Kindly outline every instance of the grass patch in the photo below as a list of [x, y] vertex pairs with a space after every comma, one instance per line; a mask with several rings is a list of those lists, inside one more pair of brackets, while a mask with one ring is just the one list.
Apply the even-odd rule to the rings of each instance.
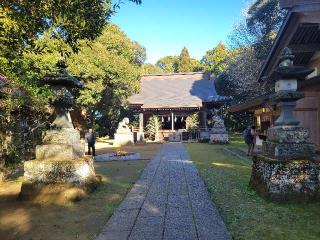
[[244, 141], [244, 138], [242, 134], [233, 134], [231, 135], [230, 136], [230, 147], [235, 148], [246, 148], [247, 146]]
[[[205, 144], [185, 144], [191, 158], [195, 163], [208, 187], [211, 197], [216, 204], [228, 228], [234, 239], [272, 240], [300, 240], [304, 239], [313, 240], [320, 240], [320, 228], [318, 227], [320, 223], [320, 203], [308, 204], [279, 204], [268, 202], [259, 197], [253, 190], [248, 187], [251, 174], [251, 165], [248, 163], [236, 157], [225, 154], [222, 146]], [[236, 146], [241, 143], [235, 143]]]
[[[0, 185], [0, 239], [11, 240], [38, 240], [42, 239], [49, 240], [71, 240], [75, 239], [80, 240], [84, 240], [93, 239], [98, 234], [113, 212], [119, 205], [141, 173], [149, 160], [141, 160], [139, 161], [127, 161], [105, 162], [95, 163], [95, 167], [96, 173], [102, 176], [102, 183], [94, 193], [90, 194], [88, 198], [76, 203], [65, 206], [47, 205], [41, 205], [29, 202], [19, 202], [15, 200], [19, 193], [22, 180], [21, 176], [4, 183]], [[142, 152], [146, 152], [150, 158], [157, 152], [160, 146], [152, 146], [147, 145], [138, 147]], [[103, 149], [99, 149], [99, 153], [103, 153]]]

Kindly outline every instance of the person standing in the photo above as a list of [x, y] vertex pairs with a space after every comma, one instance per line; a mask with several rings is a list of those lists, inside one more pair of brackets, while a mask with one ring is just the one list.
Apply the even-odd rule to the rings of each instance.
[[88, 155], [91, 155], [91, 148], [92, 150], [92, 155], [95, 156], [95, 146], [96, 138], [95, 133], [94, 133], [92, 128], [89, 128], [89, 130], [85, 135], [85, 141], [88, 145]]
[[256, 131], [256, 127], [254, 126], [251, 127], [245, 130], [244, 134], [244, 138], [245, 142], [248, 146], [248, 150], [247, 155], [251, 155], [253, 153], [255, 145], [255, 139], [257, 134]]

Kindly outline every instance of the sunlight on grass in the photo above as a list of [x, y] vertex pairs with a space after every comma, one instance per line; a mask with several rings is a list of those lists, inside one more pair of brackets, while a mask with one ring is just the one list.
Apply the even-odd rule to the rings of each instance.
[[212, 163], [212, 165], [217, 167], [232, 168], [249, 168], [249, 166], [241, 166], [232, 164], [224, 163]]

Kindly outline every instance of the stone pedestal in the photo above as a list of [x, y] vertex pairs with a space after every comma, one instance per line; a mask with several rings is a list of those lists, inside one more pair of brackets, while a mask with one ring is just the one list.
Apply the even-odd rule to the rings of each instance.
[[85, 185], [89, 181], [95, 178], [95, 173], [93, 163], [93, 159], [89, 156], [71, 160], [54, 160], [48, 159], [45, 161], [41, 160], [37, 160], [27, 161], [24, 166], [24, 180], [35, 183], [68, 183], [72, 184]]
[[134, 136], [132, 132], [128, 126], [129, 122], [129, 120], [128, 118], [124, 118], [118, 125], [118, 127], [116, 132], [114, 135], [114, 144], [120, 146], [130, 144], [134, 144]]
[[210, 138], [210, 134], [209, 130], [201, 130], [200, 128], [200, 135], [199, 133], [200, 136], [199, 137], [201, 141], [209, 140]]
[[268, 199], [273, 201], [290, 202], [304, 202], [320, 200], [320, 161], [315, 159], [315, 148], [313, 144], [309, 143], [309, 131], [299, 126], [277, 126], [268, 130], [267, 137], [267, 141], [263, 143], [262, 154], [253, 155], [253, 163], [252, 174], [250, 184], [259, 194]]
[[210, 133], [210, 143], [215, 144], [228, 144], [229, 142], [229, 136], [224, 124], [224, 121], [221, 119], [217, 117], [216, 116], [214, 125]]
[[88, 156], [84, 157], [85, 153], [85, 144], [80, 142], [80, 136], [79, 132], [72, 128], [62, 128], [60, 129], [52, 129], [45, 132], [43, 139], [43, 145], [36, 146], [36, 159], [24, 163], [24, 179], [19, 197], [20, 200], [30, 200], [40, 202], [61, 203], [79, 200], [85, 197], [90, 192], [94, 190], [100, 181], [95, 174], [92, 157]]
[[313, 160], [291, 160], [287, 161], [268, 158], [262, 155], [254, 155], [253, 159], [252, 176], [251, 174], [250, 186], [256, 190], [258, 194], [269, 200], [279, 202], [305, 202], [320, 201], [320, 183], [319, 179], [320, 173], [320, 162]]
[[57, 203], [55, 199], [60, 202], [63, 202], [79, 200], [84, 197], [90, 192], [95, 189], [99, 181], [95, 174], [92, 157], [88, 156], [84, 157], [85, 149], [84, 144], [80, 142], [80, 135], [74, 128], [65, 128], [57, 130], [48, 130], [43, 139], [44, 145], [38, 145], [36, 148], [36, 159], [24, 163], [24, 179], [19, 197], [20, 200], [43, 201]]
[[263, 155], [272, 158], [280, 160], [291, 160], [312, 159], [315, 155], [315, 146], [309, 142], [310, 135], [309, 131], [299, 126], [276, 126], [268, 130], [267, 137], [267, 141], [263, 143], [262, 150]]
[[171, 142], [180, 142], [182, 141], [182, 137], [181, 133], [175, 132], [177, 133], [173, 133], [169, 135], [168, 141]]
[[85, 154], [85, 144], [80, 142], [80, 136], [79, 132], [72, 128], [61, 128], [63, 129], [56, 130], [54, 129], [46, 131], [43, 140], [43, 145], [38, 145], [36, 148], [36, 160], [45, 160], [47, 159], [54, 160], [75, 159], [83, 157]]
[[134, 137], [132, 132], [128, 132], [126, 133], [118, 133], [114, 134], [114, 143], [117, 145], [121, 145], [119, 146], [123, 145], [134, 144]]
[[19, 200], [55, 204], [64, 204], [71, 201], [78, 201], [84, 198], [97, 187], [101, 180], [95, 174], [93, 163], [93, 159], [90, 157], [84, 157], [73, 160], [34, 160], [26, 162], [24, 166], [24, 179], [19, 197]]

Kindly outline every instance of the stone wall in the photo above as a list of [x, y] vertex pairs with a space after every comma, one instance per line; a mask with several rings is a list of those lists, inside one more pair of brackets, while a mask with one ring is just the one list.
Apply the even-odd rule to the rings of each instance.
[[272, 201], [285, 202], [299, 202], [316, 201], [320, 200], [320, 161], [307, 160], [285, 161], [270, 159], [260, 155], [255, 155], [253, 158], [253, 165], [252, 174], [250, 182], [250, 186], [254, 188], [259, 194]]

